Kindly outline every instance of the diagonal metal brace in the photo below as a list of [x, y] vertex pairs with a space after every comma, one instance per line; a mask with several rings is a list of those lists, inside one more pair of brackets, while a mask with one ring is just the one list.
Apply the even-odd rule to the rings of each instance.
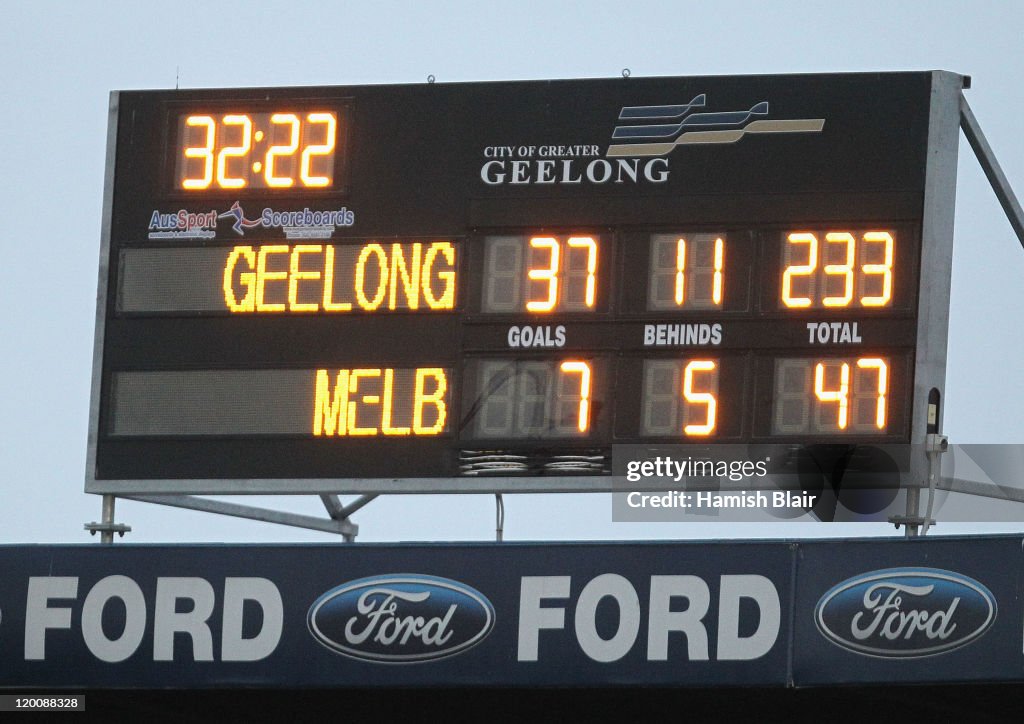
[[340, 521], [345, 520], [376, 498], [379, 494], [362, 495], [347, 506], [343, 505], [338, 495], [327, 493], [319, 496], [332, 520]]
[[342, 535], [350, 543], [358, 533], [358, 526], [350, 522], [347, 518], [326, 520], [310, 516], [208, 499], [186, 495], [123, 495], [118, 497], [126, 499], [230, 516], [320, 531]]
[[[362, 495], [349, 505], [345, 506], [338, 495], [329, 493], [324, 493], [319, 496], [327, 511], [332, 520], [341, 523], [350, 523], [349, 519], [351, 515], [363, 507], [376, 498], [379, 494]], [[356, 533], [344, 534], [346, 542], [354, 542]], [[359, 527], [352, 524], [357, 532]]]
[[964, 95], [961, 92], [960, 115], [960, 125], [996, 195], [1020, 243], [1024, 248], [1024, 212], [983, 133]]

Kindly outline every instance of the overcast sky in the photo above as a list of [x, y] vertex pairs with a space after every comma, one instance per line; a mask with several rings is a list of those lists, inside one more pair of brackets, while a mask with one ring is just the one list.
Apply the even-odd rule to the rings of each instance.
[[[81, 524], [100, 518], [100, 498], [83, 492], [109, 91], [119, 89], [423, 83], [429, 74], [445, 81], [612, 77], [628, 67], [634, 76], [805, 73], [944, 69], [973, 76], [970, 103], [1011, 182], [1024, 194], [1024, 46], [1024, 3], [1014, 2], [643, 2], [303, 2], [15, 2], [4, 0], [0, 25], [0, 212], [0, 328], [2, 332], [0, 442], [0, 542], [91, 542]], [[1024, 405], [1024, 254], [966, 143], [961, 142], [944, 430], [954, 442], [1021, 442], [1021, 410]], [[506, 496], [506, 539], [681, 538], [891, 534], [887, 525], [612, 524], [610, 501], [601, 495]], [[418, 496], [379, 498], [357, 515], [362, 540], [486, 540], [494, 538], [493, 496]], [[328, 535], [121, 500], [117, 519], [135, 527], [125, 541], [334, 541]], [[318, 498], [246, 499], [241, 502], [324, 515]], [[981, 529], [942, 525], [937, 533]]]

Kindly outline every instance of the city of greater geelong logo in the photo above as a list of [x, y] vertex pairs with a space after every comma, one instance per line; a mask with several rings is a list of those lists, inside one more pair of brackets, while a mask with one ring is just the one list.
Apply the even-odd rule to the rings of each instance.
[[344, 583], [324, 593], [313, 603], [307, 615], [307, 626], [315, 639], [330, 650], [348, 657], [378, 663], [415, 663], [439, 659], [459, 654], [477, 645], [490, 634], [495, 622], [494, 608], [488, 599], [476, 589], [451, 579], [417, 574], [395, 574], [368, 577]]
[[[706, 105], [706, 94], [700, 94], [684, 105], [636, 106], [622, 108], [618, 119], [631, 124], [617, 126], [613, 133], [613, 139], [632, 141], [611, 145], [606, 153], [608, 157], [637, 156], [641, 157], [662, 156], [669, 154], [677, 147], [687, 145], [732, 144], [749, 134], [816, 133], [823, 129], [825, 119], [768, 119], [770, 104], [766, 101], [757, 103], [747, 110], [716, 112], [692, 112]], [[646, 123], [635, 124], [638, 120]]]
[[512, 185], [639, 183], [665, 183], [670, 173], [668, 156], [677, 148], [694, 145], [734, 144], [748, 135], [815, 133], [822, 132], [826, 119], [769, 119], [769, 101], [761, 101], [744, 110], [704, 112], [708, 94], [701, 93], [684, 104], [622, 107], [612, 135], [613, 143], [602, 153], [599, 145], [529, 145], [489, 146], [484, 149], [485, 160], [480, 171], [480, 179], [489, 186]]
[[267, 229], [281, 228], [287, 238], [304, 239], [326, 239], [331, 237], [337, 228], [350, 227], [355, 224], [355, 213], [347, 208], [324, 210], [312, 210], [308, 207], [298, 211], [278, 211], [272, 208], [264, 208], [256, 219], [248, 218], [240, 203], [236, 200], [229, 209], [223, 212], [216, 210], [194, 212], [184, 209], [168, 213], [153, 209], [148, 227], [148, 239], [211, 239], [216, 237], [218, 224], [222, 220], [231, 224], [231, 230], [243, 237], [247, 230], [262, 228]]

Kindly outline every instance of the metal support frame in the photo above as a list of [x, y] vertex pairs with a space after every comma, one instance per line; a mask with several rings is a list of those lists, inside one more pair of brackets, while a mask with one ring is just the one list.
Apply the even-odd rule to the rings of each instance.
[[[907, 515], [894, 517], [890, 520], [898, 527], [905, 524], [907, 537], [925, 534], [934, 522], [931, 518], [936, 488], [1015, 502], [1024, 502], [1024, 490], [998, 488], [968, 480], [955, 479], [941, 479], [939, 471], [939, 457], [948, 448], [948, 440], [943, 435], [929, 434], [926, 439], [927, 477], [929, 496], [927, 511], [923, 518], [920, 514], [920, 488], [912, 487], [907, 490]], [[959, 126], [972, 149], [1002, 208], [1020, 244], [1024, 248], [1024, 211], [994, 154], [962, 90], [959, 93]]]
[[921, 536], [925, 535], [934, 521], [932, 517], [937, 485], [941, 473], [940, 456], [948, 450], [948, 438], [942, 434], [928, 434], [926, 445], [926, 453], [928, 461], [928, 481], [929, 499], [922, 525]]
[[[964, 76], [942, 71], [933, 71], [931, 82], [922, 214], [920, 276], [917, 316], [917, 342], [914, 367], [913, 423], [909, 440], [919, 444], [941, 427], [941, 408], [936, 408], [934, 419], [929, 415], [932, 393], [944, 390], [948, 342], [948, 315], [954, 236], [954, 221], [962, 91], [967, 80]], [[891, 522], [898, 527], [905, 526], [906, 537], [917, 536], [924, 521], [920, 518], [921, 488], [927, 481], [928, 459], [926, 455], [915, 453], [911, 458], [907, 483], [904, 515], [891, 518]]]
[[101, 544], [112, 544], [114, 540], [114, 533], [118, 533], [121, 538], [126, 533], [131, 531], [131, 527], [123, 524], [118, 524], [114, 522], [115, 512], [115, 496], [111, 495], [102, 495], [102, 515], [100, 523], [92, 522], [84, 525], [84, 529], [89, 531], [91, 535], [95, 535], [98, 531], [101, 535]]
[[[349, 516], [366, 505], [377, 496], [363, 496], [348, 506], [343, 506], [336, 495], [325, 495], [321, 496], [331, 518], [327, 520], [311, 516], [185, 495], [132, 495], [119, 497], [135, 501], [168, 506], [302, 528], [341, 535], [346, 542], [353, 542], [359, 531], [358, 525], [350, 521]], [[130, 526], [114, 523], [114, 495], [103, 495], [103, 519], [101, 523], [88, 523], [84, 528], [92, 533], [101, 532], [101, 543], [112, 543], [115, 531], [122, 536], [131, 530]]]
[[[360, 496], [357, 500], [347, 506], [343, 505], [337, 494], [322, 494], [319, 496], [332, 520], [339, 522], [347, 522], [351, 515], [378, 497], [378, 494], [366, 495]], [[342, 534], [347, 542], [353, 542], [358, 531], [358, 527], [351, 523], [355, 528], [355, 532]]]
[[[936, 521], [932, 518], [936, 493], [939, 488], [952, 491], [963, 492], [958, 490], [958, 484], [967, 482], [954, 479], [941, 479], [940, 456], [948, 450], [948, 437], [935, 433], [929, 433], [926, 440], [925, 452], [928, 463], [927, 468], [927, 487], [929, 496], [925, 513], [923, 517], [918, 514], [920, 506], [920, 487], [908, 488], [907, 514], [903, 516], [895, 516], [889, 519], [896, 527], [905, 526], [906, 537], [924, 536]], [[987, 492], [977, 493], [990, 497], [1000, 497]], [[980, 484], [975, 483], [976, 489]]]
[[1016, 503], [1024, 503], [1024, 489], [1016, 487], [998, 485], [961, 478], [940, 478], [937, 483], [937, 488], [941, 490]]
[[960, 113], [960, 126], [1001, 205], [1020, 243], [1024, 248], [1024, 212], [983, 133], [981, 128], [970, 107], [965, 96], [961, 92]]
[[[320, 496], [330, 516], [329, 520], [298, 514], [184, 495], [140, 495], [118, 496], [126, 499], [308, 529], [342, 535], [346, 542], [354, 542], [360, 528], [348, 518], [378, 496], [365, 494], [347, 506], [343, 505], [337, 495], [325, 494]], [[916, 494], [916, 502], [907, 504], [908, 514], [888, 519], [898, 528], [905, 527], [907, 537], [923, 536], [935, 522], [931, 518], [935, 491], [945, 491], [1017, 503], [1024, 503], [1024, 488], [1005, 486], [956, 477], [941, 477], [939, 469], [939, 457], [946, 449], [948, 442], [944, 435], [929, 435], [927, 454], [929, 462], [927, 483], [930, 496], [925, 517], [916, 514], [920, 504], [920, 487], [907, 488], [908, 498], [911, 493]], [[115, 495], [103, 495], [103, 522], [85, 524], [85, 529], [94, 534], [100, 531], [102, 543], [112, 543], [114, 532], [122, 536], [132, 527], [113, 522]], [[707, 487], [696, 485], [693, 490], [705, 489], [726, 492], [744, 492], [751, 489], [747, 481], [737, 482], [717, 479], [708, 483]], [[495, 539], [499, 542], [504, 540], [505, 507], [502, 492], [495, 495], [496, 509]], [[758, 486], [753, 489], [775, 490], [767, 484], [763, 487]]]

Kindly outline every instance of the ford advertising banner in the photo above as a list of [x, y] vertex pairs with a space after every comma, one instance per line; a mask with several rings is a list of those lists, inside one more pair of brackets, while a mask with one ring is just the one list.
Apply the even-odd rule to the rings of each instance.
[[983, 538], [919, 538], [890, 543], [859, 541], [802, 542], [797, 551], [797, 582], [794, 627], [794, 680], [800, 685], [822, 685], [838, 683], [924, 683], [942, 681], [1024, 681], [1021, 593], [1022, 538], [1018, 537]]
[[793, 555], [789, 543], [505, 544], [280, 546], [24, 546], [0, 548], [0, 687], [170, 687], [567, 686], [621, 684], [685, 686], [782, 684], [786, 683]]
[[278, 546], [0, 546], [0, 689], [72, 688], [395, 687], [805, 686], [859, 683], [1023, 680], [1020, 536], [979, 538], [805, 542], [699, 542]]

